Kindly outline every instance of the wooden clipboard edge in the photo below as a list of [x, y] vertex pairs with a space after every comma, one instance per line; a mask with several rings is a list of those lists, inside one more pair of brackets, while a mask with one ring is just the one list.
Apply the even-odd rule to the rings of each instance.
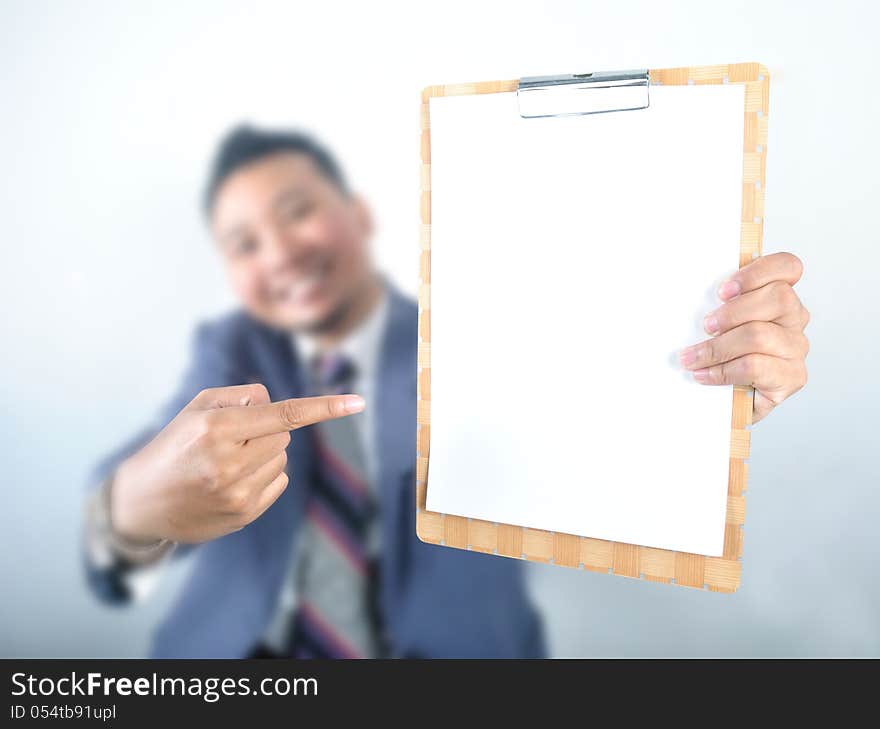
[[[425, 511], [430, 447], [430, 349], [431, 199], [430, 98], [444, 96], [516, 91], [519, 79], [425, 87], [421, 97], [421, 208], [417, 414], [416, 529], [418, 538], [424, 542], [496, 555], [732, 594], [740, 586], [748, 463], [754, 390], [745, 386], [733, 388], [728, 492], [723, 555], [715, 557], [654, 548]], [[740, 268], [762, 253], [769, 100], [769, 72], [758, 62], [725, 65], [651, 69], [651, 84], [674, 85], [740, 83], [745, 84], [742, 209], [739, 260]]]

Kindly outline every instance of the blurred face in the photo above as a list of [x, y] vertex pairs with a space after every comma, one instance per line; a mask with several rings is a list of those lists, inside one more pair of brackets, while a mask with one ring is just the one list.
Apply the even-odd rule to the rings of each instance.
[[216, 194], [211, 223], [232, 286], [245, 308], [257, 319], [280, 328], [321, 333], [342, 326], [368, 297], [375, 282], [367, 245], [371, 227], [368, 211], [360, 199], [347, 196], [323, 175], [308, 155], [292, 152], [281, 152], [256, 161], [240, 169], [226, 179]]

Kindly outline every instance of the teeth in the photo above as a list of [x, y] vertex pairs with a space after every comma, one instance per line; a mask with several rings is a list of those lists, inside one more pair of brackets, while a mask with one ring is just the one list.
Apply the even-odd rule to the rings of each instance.
[[282, 300], [294, 299], [310, 288], [321, 284], [326, 277], [326, 271], [322, 269], [297, 280], [288, 286], [277, 291], [276, 298]]

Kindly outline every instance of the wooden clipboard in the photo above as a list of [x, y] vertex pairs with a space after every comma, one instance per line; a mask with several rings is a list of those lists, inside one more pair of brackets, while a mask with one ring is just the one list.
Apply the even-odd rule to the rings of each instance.
[[[423, 542], [490, 554], [721, 592], [734, 592], [740, 585], [750, 433], [754, 393], [750, 387], [733, 387], [730, 441], [728, 492], [722, 557], [714, 557], [647, 547], [426, 511], [426, 500], [430, 453], [431, 405], [431, 134], [429, 101], [433, 97], [518, 91], [520, 79], [425, 87], [421, 96], [421, 210], [420, 261], [416, 499], [417, 535]], [[745, 88], [742, 184], [742, 205], [739, 262], [740, 268], [761, 254], [762, 245], [769, 88], [769, 71], [757, 62], [649, 70], [651, 84], [674, 85], [707, 84], [743, 84]]]

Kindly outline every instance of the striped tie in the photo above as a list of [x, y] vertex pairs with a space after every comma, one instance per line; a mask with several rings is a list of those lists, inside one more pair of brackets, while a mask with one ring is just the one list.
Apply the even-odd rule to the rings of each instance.
[[[355, 419], [363, 416], [356, 415], [319, 424], [313, 427], [316, 448], [315, 471], [311, 480], [297, 572], [298, 606], [293, 619], [290, 654], [298, 658], [366, 658], [380, 656], [374, 592], [376, 583], [375, 566], [367, 548], [375, 507]], [[315, 391], [320, 394], [338, 394], [348, 391], [354, 375], [352, 364], [340, 355], [330, 355], [319, 359], [314, 369]]]

